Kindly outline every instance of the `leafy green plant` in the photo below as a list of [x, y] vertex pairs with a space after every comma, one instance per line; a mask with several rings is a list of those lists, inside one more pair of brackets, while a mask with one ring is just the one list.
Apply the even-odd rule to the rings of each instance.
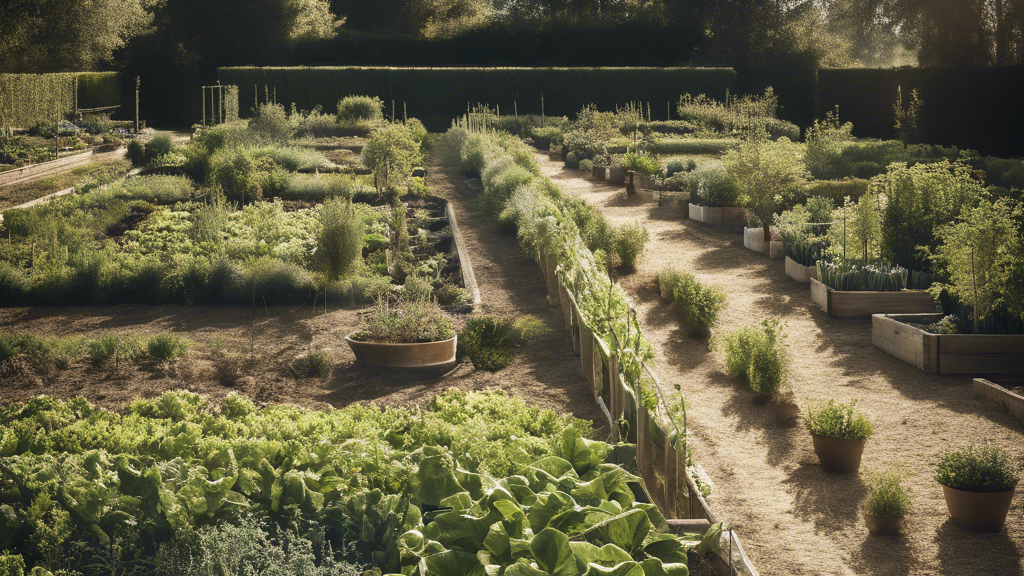
[[587, 174], [591, 174], [593, 169], [594, 165], [593, 161], [589, 159], [584, 159], [579, 162], [579, 169], [583, 172]]
[[726, 298], [726, 293], [721, 287], [704, 284], [689, 272], [679, 272], [675, 279], [675, 284], [672, 290], [673, 299], [690, 336], [706, 336], [710, 334], [711, 329], [716, 323], [719, 315], [724, 306]]
[[873, 427], [866, 417], [856, 409], [856, 399], [846, 403], [830, 400], [826, 403], [808, 408], [804, 421], [810, 433], [819, 436], [851, 440], [863, 440], [869, 438], [873, 433]]
[[864, 506], [866, 513], [879, 516], [898, 517], [905, 516], [909, 511], [911, 499], [909, 490], [904, 484], [905, 477], [897, 468], [867, 475], [866, 479], [868, 487], [868, 496]]
[[663, 293], [667, 293], [674, 299], [674, 292], [675, 288], [679, 283], [682, 277], [682, 273], [672, 268], [667, 268], [658, 273], [659, 290]]
[[167, 361], [186, 356], [192, 344], [190, 340], [171, 333], [163, 333], [152, 337], [147, 341], [146, 346], [147, 353], [155, 359]]
[[660, 164], [655, 157], [645, 154], [633, 153], [631, 152], [624, 155], [621, 162], [623, 167], [628, 171], [634, 171], [638, 173], [650, 175], [657, 174], [660, 170]]
[[962, 491], [988, 493], [1008, 491], [1016, 486], [1019, 478], [1019, 467], [1013, 463], [1009, 452], [994, 444], [984, 444], [979, 446], [974, 445], [958, 450], [951, 450], [944, 453], [937, 467], [935, 480], [944, 486]]
[[838, 110], [827, 113], [824, 120], [815, 120], [814, 125], [807, 130], [806, 139], [806, 153], [804, 158], [808, 172], [814, 178], [820, 180], [838, 179], [852, 175], [852, 167], [849, 158], [843, 155], [843, 151], [854, 139], [852, 135], [853, 124], [849, 122], [842, 124], [839, 119]]
[[373, 171], [375, 186], [379, 194], [394, 189], [410, 177], [412, 168], [421, 162], [420, 146], [408, 128], [400, 124], [391, 124], [377, 129], [372, 132], [363, 149], [362, 154], [363, 163]]
[[253, 117], [249, 120], [247, 129], [259, 140], [281, 143], [286, 142], [291, 135], [292, 129], [283, 106], [273, 102], [259, 104], [254, 111]]
[[690, 172], [686, 178], [686, 185], [690, 193], [690, 202], [694, 204], [711, 207], [729, 207], [736, 206], [739, 201], [739, 189], [736, 182], [720, 164], [705, 164]]
[[363, 328], [354, 335], [353, 339], [360, 341], [382, 343], [415, 343], [436, 342], [452, 339], [456, 334], [450, 316], [444, 312], [435, 301], [401, 301], [396, 304], [390, 303], [387, 298], [381, 298], [365, 320]]
[[366, 231], [366, 225], [361, 214], [356, 211], [349, 200], [341, 198], [332, 198], [321, 204], [319, 212], [315, 258], [319, 266], [331, 281], [347, 274], [361, 257]]
[[731, 332], [715, 343], [715, 347], [723, 352], [727, 369], [729, 373], [744, 379], [756, 393], [774, 397], [782, 393], [785, 386], [790, 364], [789, 355], [783, 344], [784, 335], [781, 323], [778, 319], [768, 319], [763, 321], [760, 327], [745, 327]]
[[625, 266], [631, 269], [635, 269], [638, 261], [645, 250], [649, 239], [649, 235], [647, 229], [637, 221], [636, 223], [624, 225], [618, 228], [615, 233], [615, 241], [614, 248], [623, 266]]
[[112, 360], [117, 368], [121, 362], [137, 358], [142, 355], [145, 349], [140, 340], [132, 337], [124, 337], [114, 334], [105, 334], [86, 342], [86, 350], [90, 360], [97, 364], [102, 364]]
[[762, 222], [763, 234], [766, 242], [771, 239], [770, 226], [775, 214], [795, 205], [804, 198], [806, 193], [807, 173], [803, 163], [801, 146], [784, 138], [771, 142], [762, 135], [748, 139], [740, 148], [727, 152], [723, 159], [727, 171], [737, 184], [740, 193], [739, 202]]
[[476, 315], [469, 318], [460, 333], [459, 346], [464, 354], [470, 358], [475, 368], [490, 371], [495, 371], [505, 368], [526, 345], [544, 330], [543, 325], [539, 319], [530, 316], [514, 318], [487, 315]]

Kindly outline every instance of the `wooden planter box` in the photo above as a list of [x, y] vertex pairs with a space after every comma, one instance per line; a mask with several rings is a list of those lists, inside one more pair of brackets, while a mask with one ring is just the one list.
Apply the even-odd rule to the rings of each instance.
[[91, 161], [94, 151], [90, 149], [70, 156], [14, 169], [0, 173], [0, 186], [4, 186], [17, 183], [32, 178], [37, 178], [63, 172]]
[[797, 281], [805, 284], [809, 284], [811, 279], [817, 280], [817, 266], [804, 266], [786, 256], [785, 259], [785, 271], [788, 276]]
[[370, 342], [361, 342], [352, 339], [350, 334], [343, 339], [349, 345], [358, 361], [373, 365], [402, 368], [410, 368], [440, 366], [454, 363], [456, 359], [457, 336], [445, 341], [423, 343], [397, 344]]
[[931, 334], [907, 322], [927, 325], [938, 321], [942, 318], [942, 314], [902, 314], [898, 315], [876, 314], [872, 316], [872, 342], [875, 346], [900, 359], [928, 373], [939, 374], [1003, 374], [1024, 372], [1024, 335]]
[[825, 312], [834, 317], [846, 317], [869, 316], [876, 314], [902, 314], [935, 313], [936, 307], [933, 298], [926, 290], [905, 290], [898, 292], [853, 291], [836, 291], [815, 279], [811, 279], [810, 284], [812, 301], [819, 305]]
[[592, 177], [596, 179], [603, 180], [606, 178], [607, 168], [603, 166], [596, 166], [592, 168]]
[[988, 405], [1001, 408], [1010, 414], [1020, 422], [1024, 424], [1024, 397], [985, 379], [978, 378], [973, 380], [973, 384], [976, 395], [983, 397]]
[[744, 227], [744, 246], [753, 251], [768, 255], [774, 259], [782, 259], [785, 255], [782, 242], [773, 240], [766, 247], [763, 237], [763, 228], [756, 228], [752, 229]]
[[608, 168], [608, 181], [613, 184], [624, 184], [626, 179], [626, 171], [624, 167], [620, 166], [612, 166]]
[[691, 203], [689, 206], [689, 218], [708, 224], [746, 224], [746, 209], [737, 207], [711, 207], [695, 205]]

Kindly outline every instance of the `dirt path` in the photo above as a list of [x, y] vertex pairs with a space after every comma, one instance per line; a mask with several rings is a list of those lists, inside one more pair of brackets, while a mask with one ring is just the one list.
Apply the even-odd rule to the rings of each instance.
[[[91, 335], [117, 333], [141, 336], [173, 331], [198, 343], [186, 359], [170, 367], [147, 361], [127, 363], [116, 370], [80, 361], [64, 370], [0, 372], [0, 404], [43, 394], [65, 397], [81, 396], [108, 408], [120, 408], [137, 396], [152, 397], [169, 390], [186, 388], [218, 400], [234, 390], [268, 402], [284, 402], [313, 407], [327, 406], [342, 407], [354, 402], [373, 401], [385, 405], [422, 405], [446, 387], [473, 390], [501, 388], [536, 405], [590, 420], [599, 428], [607, 428], [606, 420], [592, 400], [570, 343], [560, 325], [560, 315], [548, 305], [542, 277], [532, 260], [521, 255], [514, 237], [499, 235], [491, 224], [472, 215], [457, 191], [463, 179], [433, 163], [429, 168], [428, 183], [433, 193], [453, 200], [462, 232], [468, 242], [486, 311], [516, 315], [533, 314], [542, 319], [551, 332], [499, 372], [477, 371], [467, 362], [444, 374], [380, 369], [357, 364], [343, 337], [357, 329], [366, 306], [329, 306], [327, 313], [311, 306], [258, 308], [228, 307], [132, 306], [0, 308], [0, 331], [53, 336]], [[215, 345], [239, 355], [256, 358], [241, 381], [233, 386], [222, 385], [216, 376]], [[297, 379], [288, 366], [315, 347], [327, 351], [335, 363], [330, 377]]]
[[[945, 574], [1017, 576], [1024, 574], [1024, 490], [1017, 493], [1004, 531], [996, 535], [976, 535], [951, 526], [940, 488], [933, 479], [934, 466], [945, 449], [988, 439], [1024, 456], [1024, 428], [1002, 412], [986, 408], [973, 394], [969, 378], [929, 376], [873, 347], [869, 320], [832, 319], [811, 304], [808, 288], [786, 277], [782, 263], [743, 248], [741, 229], [714, 228], [686, 219], [680, 208], [625, 200], [624, 189], [586, 178], [538, 155], [544, 171], [563, 189], [601, 208], [614, 224], [640, 221], [650, 233], [648, 250], [636, 273], [619, 281], [634, 298], [645, 333], [658, 350], [657, 371], [668, 394], [678, 382], [687, 401], [694, 456], [715, 482], [710, 505], [725, 520], [734, 524], [758, 570], [765, 575], [904, 575]], [[770, 408], [753, 405], [753, 392], [725, 372], [704, 341], [686, 337], [674, 309], [656, 294], [656, 273], [668, 266], [689, 270], [703, 280], [724, 286], [729, 296], [717, 329], [727, 331], [775, 316], [784, 319], [793, 363], [792, 387], [801, 406], [831, 398], [855, 399], [872, 420], [877, 434], [868, 441], [861, 471], [900, 463], [908, 473], [914, 501], [905, 537], [895, 538], [869, 536], [859, 513], [867, 489], [861, 477], [826, 475], [821, 469], [805, 428], [777, 428]]]

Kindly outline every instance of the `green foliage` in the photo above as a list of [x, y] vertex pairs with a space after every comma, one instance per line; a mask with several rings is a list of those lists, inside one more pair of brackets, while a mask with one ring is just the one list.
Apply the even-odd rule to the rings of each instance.
[[152, 337], [147, 341], [146, 346], [147, 353], [152, 357], [158, 360], [168, 361], [186, 356], [192, 344], [190, 340], [172, 333], [163, 333]]
[[949, 274], [951, 294], [962, 303], [971, 307], [974, 324], [974, 333], [979, 333], [979, 323], [997, 306], [1022, 308], [1011, 301], [1020, 293], [1015, 287], [1014, 268], [1022, 267], [1022, 251], [1024, 247], [1017, 222], [1022, 216], [1019, 206], [1015, 208], [1008, 200], [1003, 199], [993, 203], [985, 199], [973, 207], [965, 207], [957, 222], [940, 227], [937, 233], [940, 243], [935, 256]]
[[902, 473], [894, 469], [867, 475], [868, 497], [865, 503], [865, 511], [869, 514], [892, 517], [902, 517], [908, 513], [910, 506], [910, 493], [908, 489], [903, 483], [905, 479]]
[[682, 273], [672, 268], [668, 268], [658, 273], [659, 291], [666, 292], [674, 299], [674, 290], [682, 278]]
[[[719, 315], [724, 306], [726, 298], [726, 293], [722, 287], [704, 284], [688, 272], [677, 273], [672, 291], [675, 304], [681, 315], [688, 332], [692, 336], [706, 336], [710, 334], [711, 329], [716, 323]], [[666, 281], [670, 282], [674, 279], [670, 276]]]
[[421, 162], [420, 148], [409, 129], [400, 124], [392, 124], [373, 130], [362, 151], [362, 162], [373, 171], [375, 183], [378, 193], [390, 190], [402, 184], [410, 177], [412, 168]]
[[115, 334], [105, 334], [87, 341], [86, 348], [89, 359], [96, 364], [102, 364], [113, 361], [116, 365], [123, 361], [129, 361], [140, 357], [146, 349], [140, 339], [131, 336], [125, 337]]
[[740, 192], [738, 184], [731, 174], [718, 164], [705, 164], [690, 172], [686, 178], [686, 185], [690, 192], [690, 202], [698, 205], [712, 207], [732, 207], [738, 205]]
[[647, 229], [639, 222], [634, 223], [621, 226], [616, 230], [614, 247], [615, 253], [623, 266], [635, 270], [638, 262], [644, 251], [649, 240], [649, 235]]
[[350, 95], [345, 97], [338, 101], [337, 110], [338, 120], [344, 122], [366, 121], [370, 122], [381, 121], [383, 118], [383, 112], [384, 102], [378, 97]]
[[760, 327], [745, 327], [731, 332], [715, 343], [715, 347], [721, 350], [724, 355], [726, 366], [729, 373], [745, 380], [754, 392], [774, 397], [782, 393], [789, 373], [790, 357], [782, 342], [784, 338], [783, 327], [778, 319], [768, 319], [763, 321]]
[[895, 118], [895, 128], [902, 142], [906, 145], [911, 144], [916, 142], [919, 135], [919, 124], [923, 102], [921, 101], [919, 92], [916, 88], [912, 90], [907, 103], [904, 105], [902, 93], [902, 86], [898, 86], [896, 100], [894, 104]]
[[794, 206], [805, 197], [807, 174], [803, 163], [801, 146], [784, 138], [774, 141], [752, 138], [744, 143], [739, 149], [727, 152], [724, 159], [727, 172], [735, 180], [740, 192], [739, 202], [763, 222], [766, 239], [769, 233], [769, 224], [776, 213]]
[[804, 158], [807, 170], [813, 178], [820, 180], [840, 179], [851, 174], [851, 168], [849, 159], [843, 155], [844, 149], [853, 140], [852, 131], [853, 127], [852, 123], [841, 124], [837, 111], [828, 113], [823, 121], [815, 120], [814, 125], [807, 130], [806, 139], [806, 153]]
[[937, 467], [935, 480], [944, 486], [958, 490], [984, 493], [1003, 492], [1014, 488], [1019, 478], [1019, 467], [1013, 463], [1009, 452], [994, 444], [985, 444], [978, 446], [971, 446], [958, 450], [951, 450], [944, 453]]
[[881, 212], [878, 207], [877, 195], [869, 192], [855, 202], [847, 198], [845, 205], [835, 210], [831, 216], [832, 225], [827, 232], [828, 245], [827, 254], [832, 258], [838, 260], [850, 260], [859, 259], [863, 265], [879, 260], [882, 254], [884, 236], [881, 225]]
[[271, 102], [259, 104], [255, 109], [253, 117], [248, 122], [247, 130], [259, 140], [285, 144], [293, 132], [283, 105]]
[[524, 348], [544, 330], [543, 325], [539, 319], [531, 316], [515, 318], [486, 315], [474, 315], [468, 319], [459, 334], [459, 347], [464, 354], [469, 357], [475, 368], [490, 371], [498, 371], [508, 366], [520, 350]]
[[971, 168], [965, 164], [942, 162], [919, 164], [909, 167], [904, 164], [893, 164], [886, 175], [872, 184], [873, 188], [880, 196], [884, 194], [887, 200], [882, 211], [882, 256], [892, 262], [909, 269], [928, 271], [932, 269], [929, 256], [935, 252], [939, 243], [937, 232], [942, 226], [951, 222], [966, 209], [977, 204], [983, 193], [982, 184], [973, 178]]
[[591, 174], [593, 169], [594, 165], [593, 161], [589, 159], [585, 159], [579, 162], [579, 169], [586, 174]]
[[[116, 72], [98, 72], [94, 73], [18, 74], [0, 74], [0, 134], [15, 127], [27, 128], [42, 121], [52, 126], [58, 117], [63, 118], [72, 113], [76, 100], [76, 80], [78, 87], [79, 103], [81, 107], [95, 107], [115, 105], [119, 103], [120, 91], [120, 75]], [[25, 25], [33, 19], [25, 15], [19, 16], [14, 12], [5, 14], [11, 25]], [[13, 41], [15, 36], [5, 29], [5, 36]], [[33, 46], [28, 49], [38, 54], [38, 46]], [[83, 22], [77, 25], [87, 25]]]
[[128, 142], [126, 149], [126, 158], [136, 167], [144, 166], [146, 162], [145, 145], [141, 140], [133, 139]]
[[837, 291], [874, 291], [897, 292], [906, 288], [908, 275], [906, 270], [898, 266], [892, 266], [882, 263], [863, 265], [851, 262], [836, 261], [832, 262], [818, 261], [817, 266], [818, 281]]
[[815, 435], [833, 438], [852, 440], [863, 440], [869, 438], [873, 433], [872, 425], [863, 414], [856, 410], [856, 399], [846, 403], [838, 402], [833, 399], [826, 403], [809, 408], [805, 417], [805, 424], [810, 432]]
[[634, 171], [641, 174], [654, 175], [660, 171], [660, 164], [656, 158], [646, 154], [632, 153], [628, 153], [623, 156], [621, 163], [624, 168], [628, 171]]
[[831, 200], [836, 206], [845, 203], [845, 199], [849, 198], [853, 201], [858, 201], [869, 189], [869, 181], [861, 179], [847, 179], [845, 180], [819, 180], [809, 182], [806, 191], [808, 198], [823, 198]]
[[316, 235], [316, 248], [315, 257], [328, 279], [334, 280], [348, 273], [361, 256], [366, 232], [366, 224], [362, 216], [353, 206], [349, 199], [333, 198], [326, 201], [319, 209], [319, 226]]
[[403, 343], [424, 343], [448, 340], [456, 336], [450, 316], [444, 312], [436, 302], [419, 300], [406, 300], [393, 304], [385, 297], [381, 297], [378, 301], [373, 311], [366, 316], [364, 325], [353, 338], [359, 341], [396, 344]]
[[668, 138], [664, 139], [656, 139], [650, 144], [649, 149], [651, 153], [663, 155], [719, 155], [738, 147], [741, 141], [735, 138]]

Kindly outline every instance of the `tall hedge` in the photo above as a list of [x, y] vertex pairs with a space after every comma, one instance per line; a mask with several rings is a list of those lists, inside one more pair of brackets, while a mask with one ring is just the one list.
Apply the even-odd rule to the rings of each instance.
[[570, 116], [590, 102], [607, 111], [630, 102], [650, 102], [652, 119], [665, 119], [669, 101], [674, 105], [682, 93], [703, 93], [720, 99], [735, 85], [736, 73], [730, 68], [570, 67], [490, 68], [292, 67], [282, 68], [229, 67], [218, 69], [220, 83], [239, 85], [241, 109], [246, 110], [253, 106], [257, 95], [262, 101], [266, 89], [287, 107], [293, 102], [301, 109], [310, 109], [319, 103], [327, 112], [335, 112], [337, 101], [346, 95], [361, 94], [380, 97], [386, 102], [386, 114], [390, 114], [392, 100], [400, 117], [405, 102], [409, 115], [421, 119], [433, 130], [446, 130], [453, 118], [466, 111], [467, 104], [485, 103], [500, 107], [501, 114], [513, 114], [516, 105], [520, 114], [540, 114], [542, 93], [546, 115]]
[[975, 149], [984, 154], [1003, 156], [1024, 156], [1024, 116], [1021, 112], [1021, 103], [1024, 99], [1024, 67], [990, 68], [951, 68], [823, 69], [819, 71], [816, 105], [818, 118], [838, 105], [842, 120], [853, 122], [856, 137], [896, 138], [894, 106], [898, 87], [902, 87], [905, 103], [912, 89], [918, 89], [924, 105], [919, 124], [919, 140], [925, 143]]
[[120, 100], [119, 74], [115, 72], [97, 73], [12, 74], [0, 74], [0, 125], [7, 127], [28, 127], [39, 121], [52, 121], [57, 115], [65, 116], [79, 109], [117, 105]]

